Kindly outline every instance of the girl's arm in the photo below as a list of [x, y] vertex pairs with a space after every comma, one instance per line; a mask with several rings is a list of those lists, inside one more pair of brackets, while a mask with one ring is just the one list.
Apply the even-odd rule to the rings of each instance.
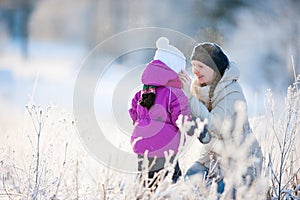
[[181, 114], [184, 116], [188, 116], [188, 120], [191, 120], [190, 110], [189, 106], [188, 99], [181, 90], [178, 90], [178, 92], [171, 93], [170, 111], [171, 115], [171, 120], [174, 125], [177, 126], [176, 124], [176, 120], [177, 120], [180, 114]]
[[131, 105], [131, 109], [130, 107], [129, 112], [130, 116], [133, 121], [134, 124], [135, 122], [136, 121], [138, 117], [137, 110], [138, 101], [140, 96], [140, 92], [141, 91], [137, 92], [132, 100]]

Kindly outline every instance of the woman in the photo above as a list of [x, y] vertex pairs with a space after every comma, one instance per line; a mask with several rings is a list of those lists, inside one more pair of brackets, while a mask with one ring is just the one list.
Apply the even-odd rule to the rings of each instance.
[[[229, 60], [227, 56], [218, 45], [211, 43], [201, 43], [194, 48], [191, 58], [192, 71], [196, 78], [193, 83], [187, 74], [183, 71], [179, 72], [179, 77], [183, 85], [183, 89], [189, 100], [190, 109], [193, 116], [202, 120], [207, 119], [207, 124], [204, 130], [206, 135], [198, 138], [203, 144], [203, 148], [199, 159], [188, 170], [185, 177], [188, 178], [195, 174], [202, 174], [207, 178], [211, 172], [212, 164], [212, 160], [217, 162], [220, 169], [219, 176], [215, 177], [218, 181], [218, 193], [224, 192], [224, 185], [222, 173], [228, 172], [228, 165], [234, 166], [229, 161], [238, 159], [235, 155], [229, 156], [225, 153], [230, 147], [234, 146], [233, 140], [237, 143], [236, 147], [240, 147], [241, 151], [247, 146], [246, 158], [259, 158], [250, 165], [245, 167], [247, 172], [243, 174], [244, 180], [250, 180], [250, 185], [256, 176], [260, 173], [261, 167], [260, 168], [262, 155], [259, 146], [251, 131], [247, 117], [246, 102], [242, 89], [238, 82], [239, 74], [238, 70]], [[216, 170], [218, 167], [214, 167]]]

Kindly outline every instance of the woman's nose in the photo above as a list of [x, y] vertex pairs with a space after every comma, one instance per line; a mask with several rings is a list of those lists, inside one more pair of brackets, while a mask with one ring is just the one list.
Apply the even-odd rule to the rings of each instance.
[[200, 75], [201, 73], [199, 72], [201, 71], [195, 68], [194, 70], [193, 68], [193, 73], [196, 75]]

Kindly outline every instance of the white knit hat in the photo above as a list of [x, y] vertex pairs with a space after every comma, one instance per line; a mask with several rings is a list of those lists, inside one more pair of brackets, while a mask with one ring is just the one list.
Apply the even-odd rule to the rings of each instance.
[[169, 44], [169, 40], [165, 37], [161, 37], [156, 41], [156, 45], [157, 49], [155, 53], [154, 60], [159, 60], [166, 64], [169, 67], [174, 71], [177, 73], [184, 69], [186, 64], [186, 59], [183, 53], [175, 47]]

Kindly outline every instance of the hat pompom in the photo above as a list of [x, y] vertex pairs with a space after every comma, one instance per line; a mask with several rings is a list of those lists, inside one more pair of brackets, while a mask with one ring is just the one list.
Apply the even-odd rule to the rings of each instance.
[[169, 44], [169, 40], [165, 37], [160, 37], [156, 42], [156, 47], [159, 48], [168, 48]]

